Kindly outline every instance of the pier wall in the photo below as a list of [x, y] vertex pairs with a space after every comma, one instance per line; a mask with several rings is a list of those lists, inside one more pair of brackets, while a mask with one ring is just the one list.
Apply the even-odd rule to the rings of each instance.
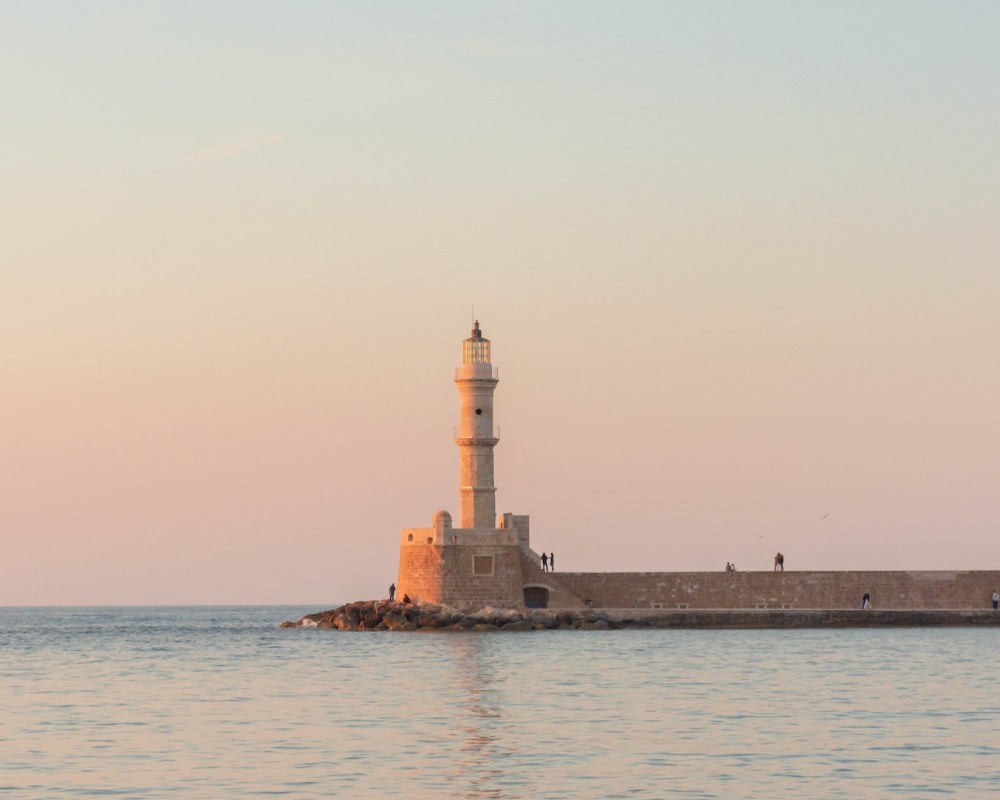
[[894, 609], [970, 609], [990, 607], [993, 591], [1000, 588], [1000, 571], [846, 571], [611, 573], [549, 573], [548, 578], [595, 608], [734, 609], [768, 608], [847, 609], [860, 607], [863, 593], [870, 593], [873, 608]]

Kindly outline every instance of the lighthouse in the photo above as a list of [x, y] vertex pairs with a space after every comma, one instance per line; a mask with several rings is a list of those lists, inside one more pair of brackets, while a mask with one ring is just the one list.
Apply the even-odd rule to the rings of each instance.
[[458, 524], [452, 525], [452, 514], [442, 508], [432, 514], [430, 527], [406, 528], [401, 531], [399, 568], [395, 593], [420, 602], [441, 603], [462, 609], [525, 607], [546, 607], [553, 591], [562, 607], [583, 607], [583, 600], [555, 586], [553, 577], [541, 574], [540, 557], [530, 548], [530, 523], [528, 515], [496, 512], [496, 487], [494, 483], [494, 450], [499, 440], [494, 423], [494, 395], [499, 379], [491, 358], [491, 345], [476, 320], [470, 336], [462, 342], [462, 361], [454, 373], [459, 396], [459, 422], [453, 433], [460, 452]]
[[496, 488], [494, 484], [494, 449], [499, 440], [494, 427], [493, 414], [494, 393], [498, 382], [497, 371], [491, 362], [490, 341], [484, 337], [476, 319], [470, 337], [463, 341], [462, 364], [456, 370], [455, 382], [460, 396], [460, 420], [455, 439], [460, 451], [460, 495], [459, 524], [461, 528], [479, 529], [496, 527]]

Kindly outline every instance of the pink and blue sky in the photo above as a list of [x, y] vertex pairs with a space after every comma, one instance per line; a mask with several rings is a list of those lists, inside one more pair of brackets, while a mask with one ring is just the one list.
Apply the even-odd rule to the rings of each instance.
[[790, 569], [975, 569], [1000, 567], [1000, 5], [992, 2], [601, 2], [499, 3], [41, 2], [0, 4], [0, 542], [0, 604], [334, 603], [381, 596], [396, 573], [399, 529], [428, 524], [435, 508], [458, 509], [457, 392], [451, 380], [476, 309], [501, 375], [496, 397], [498, 510], [531, 514], [534, 548], [555, 552], [559, 570], [765, 570], [779, 548]]

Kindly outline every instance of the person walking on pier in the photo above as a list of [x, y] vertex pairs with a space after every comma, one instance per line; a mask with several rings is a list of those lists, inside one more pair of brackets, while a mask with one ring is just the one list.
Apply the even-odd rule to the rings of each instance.
[[395, 584], [391, 582], [389, 589], [389, 601], [394, 601], [394, 599], [396, 588]]
[[862, 599], [862, 609], [871, 609], [870, 596], [869, 592], [865, 592]]
[[998, 607], [998, 604], [1000, 604], [1000, 592], [995, 590], [992, 597], [992, 606], [995, 611]]

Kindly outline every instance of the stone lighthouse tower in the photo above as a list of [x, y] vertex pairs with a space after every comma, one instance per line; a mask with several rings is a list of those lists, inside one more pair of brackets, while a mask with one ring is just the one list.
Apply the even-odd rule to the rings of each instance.
[[494, 528], [496, 524], [496, 507], [494, 477], [494, 448], [498, 442], [493, 421], [493, 406], [494, 392], [498, 382], [497, 373], [491, 362], [490, 341], [483, 336], [477, 319], [474, 325], [471, 336], [464, 341], [462, 365], [456, 369], [455, 381], [460, 395], [460, 424], [456, 432], [456, 441], [460, 450], [460, 495], [459, 524], [462, 529]]
[[526, 592], [534, 591], [538, 586], [525, 582], [524, 569], [540, 573], [538, 556], [529, 549], [529, 516], [510, 513], [496, 515], [496, 487], [494, 483], [494, 449], [498, 442], [494, 421], [494, 393], [498, 383], [497, 372], [491, 361], [491, 342], [484, 337], [477, 320], [470, 337], [463, 341], [462, 364], [456, 369], [455, 380], [459, 394], [459, 424], [455, 429], [455, 439], [460, 455], [458, 524], [453, 526], [452, 515], [446, 510], [435, 511], [429, 528], [405, 528], [401, 536], [397, 596], [422, 601], [447, 604], [458, 608], [513, 607], [525, 605]]

